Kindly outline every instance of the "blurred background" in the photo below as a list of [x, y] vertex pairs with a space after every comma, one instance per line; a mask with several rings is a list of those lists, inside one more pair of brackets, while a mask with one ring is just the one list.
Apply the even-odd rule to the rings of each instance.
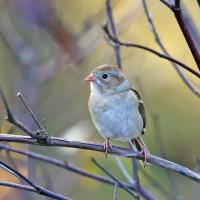
[[[72, 1], [66, 0], [0, 0], [0, 83], [15, 115], [23, 122], [32, 128], [36, 128], [32, 120], [20, 101], [16, 96], [17, 92], [21, 91], [27, 101], [41, 121], [44, 117], [47, 130], [50, 135], [74, 140], [86, 140], [102, 144], [103, 139], [99, 136], [90, 119], [87, 105], [89, 94], [89, 85], [82, 80], [95, 67], [107, 63], [115, 64], [115, 58], [112, 47], [106, 41], [101, 27], [106, 21], [105, 1], [97, 0]], [[169, 62], [142, 50], [133, 48], [121, 48], [123, 68], [133, 86], [139, 90], [145, 104], [147, 116], [147, 131], [143, 138], [151, 153], [160, 156], [163, 150], [165, 158], [198, 171], [200, 166], [197, 162], [200, 150], [200, 125], [199, 121], [200, 99], [191, 92], [182, 81], [172, 66]], [[43, 163], [27, 159], [27, 157], [11, 154], [20, 172], [30, 177], [39, 184], [74, 199], [113, 199], [113, 187], [101, 183]], [[142, 5], [140, 0], [130, 1], [113, 0], [112, 5], [117, 29], [120, 39], [141, 44], [160, 50], [155, 41], [146, 19]], [[174, 173], [168, 172], [158, 167], [150, 165], [139, 172], [141, 183], [159, 199], [199, 199], [200, 194], [199, 185], [192, 181]], [[174, 17], [172, 12], [159, 1], [149, 0], [148, 4], [159, 34], [165, 46], [172, 56], [196, 69], [196, 66], [186, 43]], [[112, 156], [106, 160], [103, 154], [88, 151], [51, 147], [35, 147], [18, 144], [12, 144], [13, 146], [30, 150], [70, 162], [91, 172], [102, 174], [91, 161], [91, 156], [95, 157], [98, 161], [115, 175], [125, 181]], [[0, 200], [41, 199], [47, 199], [40, 196], [0, 186]], [[200, 15], [199, 8], [196, 0], [183, 1], [185, 8], [198, 31]], [[2, 133], [21, 134], [20, 130], [14, 128], [4, 120], [5, 116], [5, 110], [1, 101], [0, 108], [0, 127]], [[19, 180], [0, 168], [1, 180], [17, 182]], [[121, 159], [127, 170], [132, 177], [132, 167], [129, 159]], [[118, 199], [131, 199], [130, 195], [119, 189], [118, 194]], [[200, 88], [199, 80], [186, 72], [193, 83]], [[4, 151], [0, 151], [0, 158], [11, 162], [8, 156]], [[127, 144], [113, 141], [115, 145], [127, 146]], [[157, 187], [153, 181], [157, 181], [164, 190]]]

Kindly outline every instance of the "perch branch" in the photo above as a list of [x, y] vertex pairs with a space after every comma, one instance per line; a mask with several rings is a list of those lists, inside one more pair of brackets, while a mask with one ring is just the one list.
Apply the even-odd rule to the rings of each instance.
[[[72, 172], [98, 181], [108, 184], [113, 185], [115, 185], [115, 181], [112, 180], [112, 179], [102, 176], [88, 172], [82, 169], [77, 167], [74, 165], [67, 162], [56, 159], [48, 156], [48, 157], [31, 151], [29, 150], [22, 150], [2, 143], [0, 143], [0, 149], [10, 152], [13, 152], [27, 156], [30, 158], [37, 160], [42, 161], [46, 163], [51, 164], [55, 166], [59, 167]], [[145, 199], [153, 199], [153, 197], [145, 188], [141, 186], [141, 194], [144, 198]], [[126, 187], [127, 187], [132, 190], [136, 190], [136, 185], [133, 183], [128, 184], [121, 181], [119, 182], [122, 184], [118, 185], [119, 188], [123, 188], [119, 185], [123, 185]]]
[[[80, 141], [71, 141], [55, 137], [51, 137], [49, 141], [49, 142], [38, 143], [38, 140], [33, 138], [29, 136], [17, 135], [12, 135], [0, 133], [0, 141], [9, 142], [21, 143], [34, 145], [47, 146], [67, 147], [72, 148], [90, 150], [104, 153], [104, 149], [102, 145], [98, 144]], [[147, 159], [147, 163], [148, 163], [162, 167], [170, 170], [189, 178], [190, 179], [195, 181], [196, 182], [200, 183], [200, 174], [197, 173], [191, 170], [186, 167], [180, 165], [162, 158], [156, 156], [150, 155]], [[138, 152], [134, 151], [131, 149], [114, 146], [108, 150], [108, 154], [111, 154], [124, 157], [135, 158], [140, 160], [144, 160], [144, 156]]]

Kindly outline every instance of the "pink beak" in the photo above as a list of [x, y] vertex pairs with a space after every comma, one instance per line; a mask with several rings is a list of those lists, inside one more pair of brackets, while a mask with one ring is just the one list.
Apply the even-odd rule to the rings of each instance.
[[95, 81], [96, 79], [96, 77], [92, 74], [91, 74], [84, 79], [86, 81], [92, 82], [90, 81]]

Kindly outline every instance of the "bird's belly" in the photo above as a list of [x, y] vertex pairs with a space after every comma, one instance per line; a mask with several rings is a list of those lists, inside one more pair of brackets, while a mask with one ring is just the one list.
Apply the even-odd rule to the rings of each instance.
[[[96, 127], [102, 136], [107, 138], [123, 140], [127, 140], [138, 137], [141, 134], [143, 126], [143, 122], [141, 117], [138, 112], [137, 108], [132, 105], [128, 105], [126, 106], [118, 104], [115, 104], [112, 106], [109, 105], [109, 109], [105, 107], [104, 111], [99, 113], [99, 109], [96, 105], [95, 109], [91, 109], [91, 113], [93, 121]], [[132, 109], [129, 108], [131, 107]]]

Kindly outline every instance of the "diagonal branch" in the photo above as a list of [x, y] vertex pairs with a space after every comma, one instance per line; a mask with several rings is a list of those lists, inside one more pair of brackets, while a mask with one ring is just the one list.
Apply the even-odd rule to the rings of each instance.
[[26, 126], [16, 119], [12, 113], [12, 112], [8, 104], [2, 89], [0, 85], [0, 95], [2, 98], [4, 105], [6, 109], [7, 115], [7, 119], [8, 121], [22, 130], [27, 134], [32, 137], [36, 136], [35, 135], [35, 132], [30, 129]]
[[[153, 20], [149, 12], [149, 11], [146, 0], [142, 0], [144, 11], [150, 26], [156, 42], [162, 51], [165, 55], [171, 57], [171, 56], [165, 47], [161, 40], [159, 35], [157, 31]], [[196, 87], [193, 84], [189, 79], [179, 67], [178, 65], [177, 65], [173, 62], [171, 62], [172, 65], [175, 69], [183, 81], [193, 93], [199, 97], [200, 97], [200, 90]]]
[[187, 23], [183, 15], [183, 12], [181, 6], [181, 0], [174, 0], [174, 3], [171, 5], [170, 3], [170, 7], [168, 3], [166, 3], [166, 0], [165, 0], [161, 2], [165, 4], [165, 5], [171, 9], [171, 10], [174, 14], [180, 28], [189, 47], [195, 61], [199, 70], [200, 70], [200, 52], [197, 45], [194, 40], [188, 27], [186, 23]]
[[104, 25], [103, 29], [108, 37], [112, 42], [117, 43], [122, 46], [127, 47], [133, 47], [141, 49], [152, 53], [162, 58], [175, 63], [177, 64], [191, 73], [197, 77], [200, 78], [200, 73], [194, 70], [185, 64], [172, 57], [166, 56], [166, 55], [159, 52], [151, 48], [147, 47], [143, 45], [137, 44], [135, 43], [123, 42], [113, 36], [109, 31], [106, 25], [105, 27]]
[[[37, 193], [38, 194], [50, 197], [55, 199], [62, 200], [70, 200], [70, 199], [54, 192], [48, 190], [36, 184], [29, 179], [13, 168], [3, 161], [0, 160], [0, 166], [4, 167], [2, 168], [7, 168], [9, 172], [13, 174], [17, 177], [23, 180], [31, 186], [32, 190], [33, 191]], [[10, 183], [10, 188], [11, 186], [14, 183]], [[22, 184], [20, 189], [23, 189], [22, 186], [23, 188]], [[1, 182], [2, 184], [3, 186], [3, 182]], [[9, 186], [9, 184], [6, 185]], [[26, 190], [25, 187], [24, 190]], [[16, 184], [15, 185], [17, 188]], [[4, 185], [5, 187], [5, 184]]]
[[134, 197], [137, 197], [138, 196], [136, 192], [131, 191], [130, 189], [123, 185], [121, 185], [120, 180], [119, 182], [118, 178], [115, 177], [109, 172], [101, 165], [93, 158], [92, 157], [92, 162], [102, 171], [112, 179], [115, 181], [115, 184], [119, 185], [124, 189], [130, 194]]
[[[28, 135], [33, 138], [37, 139], [38, 141], [39, 142], [48, 141], [48, 135], [44, 129], [39, 129], [36, 131], [34, 131], [30, 129], [24, 124], [22, 123], [17, 119], [16, 118], [12, 112], [8, 104], [2, 89], [0, 85], [0, 95], [3, 101], [7, 114], [7, 120], [14, 125], [22, 130]], [[28, 110], [31, 114], [33, 113], [29, 107], [28, 106]], [[22, 101], [27, 107], [26, 103], [22, 97], [23, 100]]]
[[170, 0], [160, 0], [161, 2], [169, 8], [171, 9], [173, 6], [173, 5]]

